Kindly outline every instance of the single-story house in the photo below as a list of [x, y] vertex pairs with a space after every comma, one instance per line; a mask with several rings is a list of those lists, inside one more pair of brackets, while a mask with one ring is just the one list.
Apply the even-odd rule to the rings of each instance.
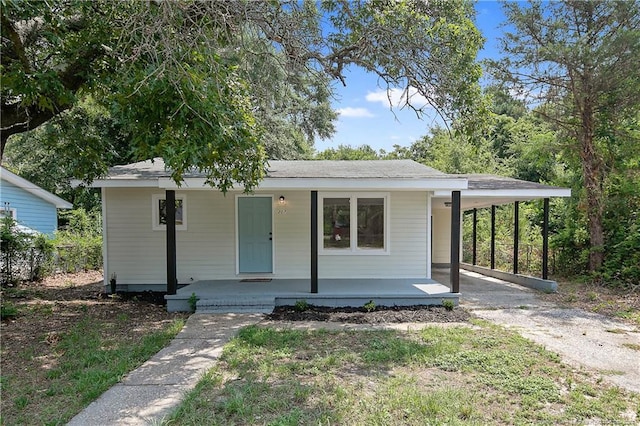
[[20, 228], [28, 232], [36, 231], [43, 234], [52, 235], [57, 229], [57, 209], [72, 209], [72, 204], [49, 192], [29, 181], [9, 171], [3, 167], [0, 167], [0, 217], [10, 216], [17, 221]]
[[270, 161], [266, 177], [253, 193], [246, 194], [240, 186], [225, 194], [205, 184], [205, 177], [195, 171], [185, 174], [180, 185], [174, 183], [161, 158], [111, 168], [105, 179], [93, 181], [93, 186], [101, 188], [104, 228], [104, 275], [107, 288], [113, 279], [119, 291], [168, 291], [168, 310], [180, 310], [188, 308], [187, 299], [193, 294], [198, 297], [198, 310], [222, 306], [259, 305], [268, 310], [274, 304], [292, 304], [302, 299], [314, 304], [361, 304], [373, 299], [376, 304], [407, 304], [414, 296], [423, 298], [420, 304], [439, 303], [448, 297], [457, 301], [458, 289], [454, 279], [451, 290], [431, 280], [433, 266], [458, 266], [461, 248], [460, 221], [464, 210], [495, 204], [569, 195], [569, 190], [494, 176], [467, 176], [446, 174], [410, 160], [352, 161]]

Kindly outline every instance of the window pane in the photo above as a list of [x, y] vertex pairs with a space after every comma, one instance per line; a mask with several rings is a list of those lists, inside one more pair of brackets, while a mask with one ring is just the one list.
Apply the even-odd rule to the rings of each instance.
[[350, 203], [349, 198], [323, 198], [323, 234], [324, 248], [330, 249], [333, 248], [350, 248]]
[[[159, 199], [159, 225], [166, 225], [166, 217], [167, 213], [166, 208], [166, 199]], [[183, 200], [176, 199], [175, 203], [176, 207], [176, 219], [175, 221], [176, 225], [183, 225]]]
[[358, 213], [358, 248], [363, 249], [384, 249], [384, 198], [358, 198], [358, 204], [357, 209]]

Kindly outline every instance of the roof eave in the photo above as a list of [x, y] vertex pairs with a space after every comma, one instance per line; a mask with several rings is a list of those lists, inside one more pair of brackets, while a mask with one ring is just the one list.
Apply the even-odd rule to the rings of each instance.
[[73, 208], [73, 205], [67, 201], [57, 196], [27, 180], [11, 172], [4, 168], [2, 168], [2, 179], [52, 204], [57, 208], [62, 209], [69, 209]]
[[[484, 189], [480, 190], [468, 189], [461, 191], [461, 197], [482, 198], [504, 197], [517, 199], [520, 198], [526, 199], [545, 198], [558, 197], [565, 198], [571, 196], [571, 190], [566, 188], [538, 188], [536, 189]], [[450, 192], [442, 191], [436, 191], [433, 197], [449, 197], [451, 196]]]
[[[447, 190], [462, 190], [468, 187], [467, 179], [431, 178], [417, 178], [413, 179], [393, 178], [264, 178], [257, 187], [258, 190], [378, 190], [434, 190], [438, 189]], [[159, 188], [172, 189], [205, 189], [210, 188], [204, 178], [186, 178], [179, 187], [171, 178], [159, 178], [158, 183]], [[243, 190], [244, 186], [236, 185], [233, 190]]]

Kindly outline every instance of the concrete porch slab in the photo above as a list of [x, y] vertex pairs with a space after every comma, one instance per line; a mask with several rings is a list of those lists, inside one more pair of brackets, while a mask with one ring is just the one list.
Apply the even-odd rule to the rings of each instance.
[[199, 281], [179, 289], [176, 295], [165, 295], [168, 311], [190, 311], [189, 299], [194, 293], [198, 299], [197, 306], [198, 312], [264, 312], [272, 310], [274, 306], [292, 305], [301, 300], [313, 305], [334, 307], [349, 306], [361, 306], [372, 300], [380, 306], [435, 305], [441, 305], [443, 300], [450, 300], [458, 305], [459, 294], [450, 292], [449, 288], [433, 280], [422, 278], [402, 278], [400, 279], [320, 279], [318, 285], [318, 293], [311, 293], [310, 279], [277, 279], [267, 282], [246, 282], [239, 280], [215, 280]]

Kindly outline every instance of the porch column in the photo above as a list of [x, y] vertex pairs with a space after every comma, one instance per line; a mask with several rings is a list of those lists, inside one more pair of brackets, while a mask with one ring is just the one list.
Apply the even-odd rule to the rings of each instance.
[[542, 278], [546, 280], [548, 277], [548, 248], [549, 214], [549, 198], [544, 198], [543, 213], [543, 242], [542, 265]]
[[514, 234], [513, 257], [513, 273], [518, 275], [518, 269], [519, 247], [519, 202], [515, 200], [514, 207]]
[[475, 266], [477, 263], [477, 210], [475, 207], [473, 210], [473, 221], [472, 238], [473, 242], [472, 251], [472, 264]]
[[318, 293], [318, 196], [317, 191], [311, 191], [311, 263], [311, 293]]
[[461, 240], [460, 236], [461, 232], [461, 225], [460, 221], [461, 215], [461, 208], [460, 191], [452, 191], [451, 220], [451, 254], [450, 271], [451, 293], [459, 293], [460, 265], [460, 244]]
[[165, 202], [166, 208], [166, 253], [167, 275], [167, 294], [172, 295], [176, 294], [177, 290], [176, 245], [176, 234], [175, 217], [176, 213], [175, 190], [166, 190]]
[[490, 259], [490, 267], [491, 269], [495, 269], [495, 220], [496, 206], [492, 204], [491, 209], [491, 236]]

